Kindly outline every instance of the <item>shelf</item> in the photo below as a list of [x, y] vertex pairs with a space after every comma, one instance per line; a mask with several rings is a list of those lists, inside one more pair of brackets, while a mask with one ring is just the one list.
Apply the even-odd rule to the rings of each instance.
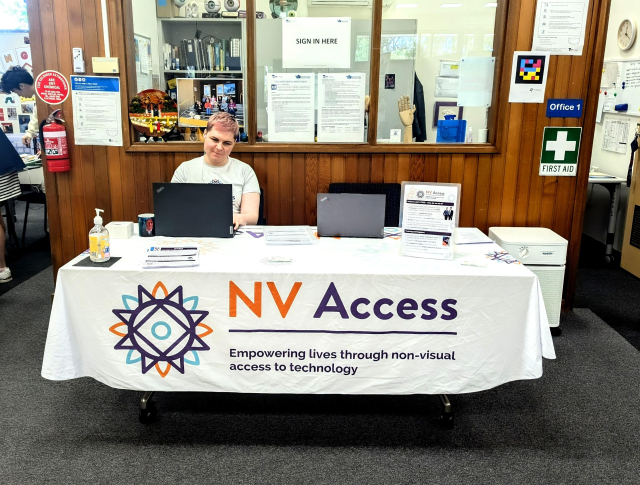
[[165, 76], [167, 74], [177, 73], [179, 74], [192, 72], [196, 74], [243, 74], [243, 71], [237, 70], [221, 71], [199, 70], [195, 70], [191, 71], [187, 70], [169, 70], [164, 72]]
[[242, 22], [245, 18], [158, 18], [162, 22], [211, 22], [209, 23], [222, 22], [226, 23], [233, 22]]

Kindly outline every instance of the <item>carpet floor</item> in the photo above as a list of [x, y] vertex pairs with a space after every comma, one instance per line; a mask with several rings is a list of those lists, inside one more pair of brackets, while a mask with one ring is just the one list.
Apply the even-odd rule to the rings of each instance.
[[226, 394], [162, 393], [155, 397], [159, 408], [159, 421], [148, 426], [137, 423], [139, 393], [112, 389], [88, 378], [55, 383], [41, 378], [40, 372], [51, 302], [52, 276], [50, 267], [0, 298], [0, 484], [59, 483], [280, 483], [284, 484], [413, 483], [610, 483], [637, 484], [640, 470], [640, 353], [592, 312], [583, 308], [562, 317], [563, 336], [554, 339], [558, 360], [546, 361], [542, 379], [510, 383], [482, 393], [452, 396], [457, 421], [454, 430], [442, 430], [437, 421], [439, 405], [434, 396], [269, 396]]
[[[0, 295], [4, 294], [42, 271], [51, 265], [51, 248], [48, 234], [44, 230], [44, 223], [45, 209], [43, 204], [30, 204], [27, 220], [24, 245], [20, 242], [18, 246], [12, 241], [7, 241], [7, 250], [6, 261], [12, 272], [12, 281], [0, 285]], [[15, 205], [16, 223], [16, 232], [21, 240], [24, 223], [26, 203], [18, 200]]]

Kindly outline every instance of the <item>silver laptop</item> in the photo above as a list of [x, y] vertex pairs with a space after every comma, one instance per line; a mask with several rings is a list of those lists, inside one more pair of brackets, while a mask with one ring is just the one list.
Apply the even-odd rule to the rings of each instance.
[[326, 194], [318, 193], [317, 198], [317, 228], [318, 236], [335, 237], [384, 238], [384, 229], [386, 196], [382, 194]]

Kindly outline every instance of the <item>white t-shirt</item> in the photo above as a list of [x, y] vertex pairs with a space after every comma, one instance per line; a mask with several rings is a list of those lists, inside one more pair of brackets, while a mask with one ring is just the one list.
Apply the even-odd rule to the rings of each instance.
[[224, 184], [232, 184], [233, 202], [233, 209], [235, 214], [240, 214], [240, 208], [242, 195], [248, 193], [260, 193], [260, 189], [258, 181], [254, 171], [249, 165], [229, 156], [228, 162], [224, 166], [216, 167], [206, 164], [203, 156], [184, 162], [175, 170], [171, 183], [201, 183]]

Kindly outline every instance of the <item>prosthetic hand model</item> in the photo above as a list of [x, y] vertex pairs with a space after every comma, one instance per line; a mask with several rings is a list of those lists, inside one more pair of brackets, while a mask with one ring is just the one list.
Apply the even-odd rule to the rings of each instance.
[[398, 101], [399, 115], [402, 123], [405, 128], [404, 131], [403, 143], [411, 143], [413, 139], [412, 132], [412, 125], [414, 118], [414, 114], [416, 110], [415, 105], [411, 106], [410, 99], [408, 95], [403, 95]]

